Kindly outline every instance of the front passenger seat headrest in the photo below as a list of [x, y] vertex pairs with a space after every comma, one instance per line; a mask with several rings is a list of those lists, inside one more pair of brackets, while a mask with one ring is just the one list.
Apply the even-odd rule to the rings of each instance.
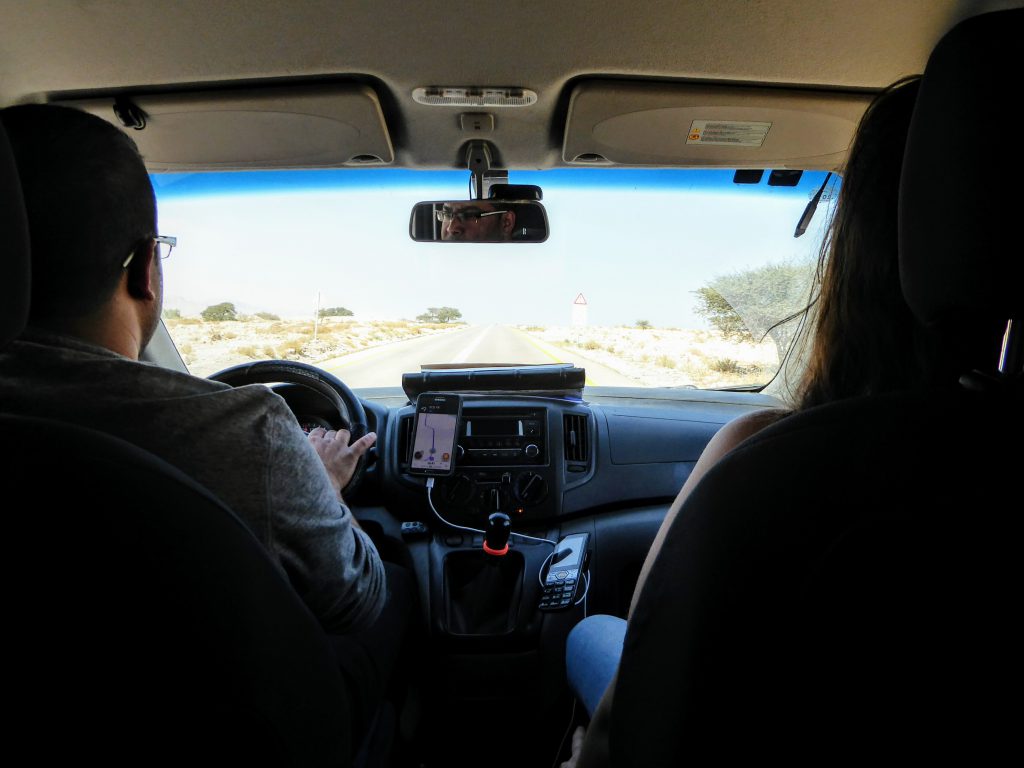
[[904, 296], [914, 314], [928, 327], [957, 328], [962, 322], [986, 329], [1005, 328], [1007, 319], [1021, 317], [1024, 306], [1024, 263], [1017, 226], [1022, 195], [1016, 160], [1019, 138], [1011, 117], [1015, 102], [1020, 99], [1023, 70], [1020, 50], [1024, 35], [1024, 8], [980, 15], [961, 22], [941, 39], [927, 62], [910, 128], [903, 166], [899, 206], [899, 246], [900, 274]]
[[0, 116], [0, 244], [0, 338], [0, 348], [22, 333], [28, 319], [30, 299], [30, 257], [28, 225], [19, 176], [11, 147]]

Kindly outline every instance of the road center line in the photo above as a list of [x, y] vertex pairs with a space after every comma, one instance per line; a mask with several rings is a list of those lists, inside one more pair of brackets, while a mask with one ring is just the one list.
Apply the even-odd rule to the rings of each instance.
[[463, 363], [468, 361], [471, 354], [473, 353], [490, 330], [492, 326], [485, 326], [472, 342], [470, 342], [459, 354], [452, 358], [451, 363]]

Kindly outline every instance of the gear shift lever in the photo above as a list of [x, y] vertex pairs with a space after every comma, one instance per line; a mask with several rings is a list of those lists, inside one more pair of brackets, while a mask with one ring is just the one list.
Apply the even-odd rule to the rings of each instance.
[[508, 542], [511, 530], [510, 519], [507, 514], [500, 512], [494, 512], [488, 517], [483, 545], [483, 550], [487, 553], [494, 556], [503, 556], [508, 552], [509, 548]]

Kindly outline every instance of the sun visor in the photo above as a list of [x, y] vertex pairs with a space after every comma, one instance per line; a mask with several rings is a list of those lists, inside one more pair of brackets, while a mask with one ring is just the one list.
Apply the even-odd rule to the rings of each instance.
[[[292, 169], [391, 164], [395, 156], [377, 95], [370, 87], [346, 84], [185, 93], [137, 94], [120, 98], [110, 97], [55, 102], [87, 111], [123, 128], [136, 143], [150, 171], [193, 171], [266, 169]], [[141, 122], [140, 130], [124, 126], [126, 122]]]
[[872, 95], [786, 89], [607, 81], [590, 81], [577, 84], [571, 96], [563, 149], [563, 161], [578, 165], [679, 166], [694, 167], [836, 169], [844, 160], [861, 115], [871, 101]]

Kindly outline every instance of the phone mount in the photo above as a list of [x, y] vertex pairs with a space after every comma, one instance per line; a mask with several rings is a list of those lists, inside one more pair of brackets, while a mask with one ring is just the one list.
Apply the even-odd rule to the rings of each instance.
[[509, 539], [511, 531], [511, 525], [509, 516], [501, 512], [495, 512], [488, 517], [483, 544], [483, 551], [492, 556], [505, 556], [509, 550]]

